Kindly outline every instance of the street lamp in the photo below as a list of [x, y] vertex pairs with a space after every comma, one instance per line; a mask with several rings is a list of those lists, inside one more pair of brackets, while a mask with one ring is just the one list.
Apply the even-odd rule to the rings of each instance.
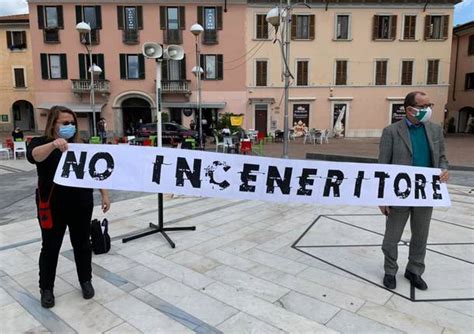
[[93, 63], [91, 45], [92, 47], [91, 29], [90, 24], [83, 22], [81, 22], [76, 25], [76, 30], [80, 33], [88, 36], [88, 44], [84, 37], [83, 42], [85, 46], [88, 53], [89, 60], [90, 66], [88, 70], [90, 74], [91, 81], [90, 82], [90, 103], [92, 112], [93, 126], [93, 134], [94, 138], [97, 135], [95, 111], [95, 97], [94, 76], [102, 74], [102, 69], [100, 67]]
[[288, 158], [289, 127], [289, 123], [288, 119], [289, 115], [289, 78], [293, 76], [290, 71], [289, 65], [290, 53], [291, 29], [291, 25], [292, 11], [293, 7], [301, 5], [310, 8], [309, 4], [303, 3], [297, 3], [291, 6], [291, 0], [287, 0], [287, 4], [284, 8], [276, 7], [268, 12], [265, 20], [275, 28], [275, 36], [282, 21], [283, 23], [284, 35], [282, 32], [282, 41], [278, 40], [276, 36], [274, 40], [280, 42], [281, 49], [285, 68], [284, 73], [284, 123], [284, 137], [282, 158]]
[[197, 101], [198, 106], [199, 124], [199, 146], [202, 151], [203, 147], [202, 122], [202, 117], [201, 94], [201, 76], [204, 71], [201, 66], [200, 61], [200, 57], [199, 38], [200, 34], [205, 30], [200, 24], [196, 23], [196, 24], [192, 25], [190, 29], [191, 33], [195, 36], [196, 56], [196, 65], [193, 69], [193, 73], [196, 75], [197, 81], [198, 94]]

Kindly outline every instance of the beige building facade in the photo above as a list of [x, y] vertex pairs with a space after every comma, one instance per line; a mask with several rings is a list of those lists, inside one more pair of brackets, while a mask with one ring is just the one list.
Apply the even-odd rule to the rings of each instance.
[[448, 112], [447, 118], [448, 128], [449, 132], [474, 133], [474, 20], [463, 25], [455, 26], [453, 33], [450, 79], [449, 100], [447, 108]]
[[[451, 51], [453, 13], [455, 1], [393, 1], [389, 3], [374, 1], [307, 1], [311, 8], [300, 6], [295, 7], [292, 14], [290, 66], [293, 77], [290, 84], [289, 105], [289, 127], [300, 120], [310, 128], [323, 129], [332, 129], [339, 115], [343, 110], [344, 135], [348, 137], [378, 137], [384, 127], [399, 119], [404, 112], [402, 106], [404, 97], [409, 91], [420, 90], [429, 94], [434, 105], [433, 122], [443, 123], [448, 94]], [[253, 55], [246, 65], [248, 102], [246, 115], [251, 118], [250, 127], [265, 131], [283, 129], [284, 108], [282, 71], [283, 66], [279, 43], [272, 43], [275, 37], [274, 28], [265, 23], [264, 17], [273, 6], [266, 1], [251, 0], [248, 5], [246, 17], [246, 37], [248, 53]]]
[[0, 124], [0, 131], [12, 131], [14, 127], [19, 127], [25, 131], [34, 131], [36, 128], [36, 120], [34, 116], [34, 78], [32, 60], [32, 51], [28, 15], [13, 15], [0, 17]]

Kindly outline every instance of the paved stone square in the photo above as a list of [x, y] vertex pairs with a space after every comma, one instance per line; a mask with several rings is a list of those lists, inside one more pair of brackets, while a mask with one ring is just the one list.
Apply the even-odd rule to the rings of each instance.
[[[410, 300], [409, 283], [402, 277], [406, 260], [406, 246], [400, 245], [399, 288], [392, 292], [381, 287], [382, 269], [382, 253], [379, 246], [385, 220], [374, 207], [325, 206], [238, 201], [203, 198], [165, 196], [165, 219], [168, 226], [197, 226], [197, 231], [169, 233], [178, 246], [174, 250], [157, 234], [122, 244], [123, 236], [145, 230], [149, 222], [156, 222], [157, 195], [149, 195], [113, 203], [109, 217], [112, 248], [108, 254], [93, 256], [93, 282], [97, 295], [91, 300], [83, 300], [77, 280], [70, 242], [65, 238], [59, 263], [55, 289], [56, 306], [49, 310], [41, 308], [39, 301], [37, 260], [40, 247], [40, 232], [35, 218], [0, 225], [0, 332], [61, 332], [232, 333], [304, 333], [327, 332], [356, 333], [470, 333], [474, 327], [473, 265], [474, 223], [472, 219], [474, 200], [469, 187], [449, 186], [453, 207], [435, 209], [429, 244], [426, 279], [431, 288], [425, 293], [416, 292], [415, 300], [432, 299], [426, 302]], [[365, 248], [347, 247], [343, 245], [365, 245]], [[96, 206], [95, 217], [103, 217]], [[339, 247], [301, 247], [322, 245]], [[409, 240], [408, 230], [402, 240]]]

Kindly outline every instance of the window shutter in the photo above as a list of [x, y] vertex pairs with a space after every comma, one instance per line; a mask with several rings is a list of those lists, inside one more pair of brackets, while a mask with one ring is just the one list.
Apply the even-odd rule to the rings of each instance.
[[201, 54], [200, 57], [200, 66], [203, 70], [203, 73], [201, 75], [201, 79], [204, 79], [206, 76], [206, 62], [205, 55]]
[[315, 38], [315, 15], [309, 15], [309, 21], [310, 19], [309, 26], [309, 38], [310, 40], [314, 40]]
[[37, 6], [37, 10], [38, 24], [38, 28], [40, 29], [44, 29], [44, 6]]
[[474, 54], [474, 34], [469, 36], [468, 51], [468, 55], [470, 55]]
[[117, 19], [118, 29], [120, 30], [124, 30], [124, 7], [122, 6], [117, 6]]
[[397, 31], [397, 15], [392, 15], [391, 18], [391, 30], [390, 28], [391, 39], [394, 40], [396, 39]]
[[21, 34], [22, 41], [24, 45], [24, 48], [28, 47], [27, 46], [26, 31], [22, 31]]
[[223, 80], [223, 55], [219, 54], [221, 55], [217, 55], [217, 79], [219, 80]]
[[139, 79], [145, 79], [145, 65], [144, 58], [143, 54], [138, 54], [139, 73]]
[[166, 28], [166, 6], [160, 6], [160, 28], [161, 30], [165, 30]]
[[449, 15], [444, 15], [443, 18], [443, 38], [446, 39], [448, 38], [449, 28]]
[[378, 15], [374, 15], [373, 22], [373, 34], [372, 39], [374, 40], [378, 39], [379, 33], [379, 17]]
[[63, 29], [64, 28], [63, 17], [63, 8], [64, 7], [60, 6], [55, 7], [57, 8], [58, 27], [59, 29]]
[[161, 63], [162, 76], [162, 80], [168, 80], [168, 61], [170, 60], [163, 60]]
[[217, 8], [216, 6], [216, 22], [217, 22], [216, 26], [217, 30], [222, 30], [223, 28], [223, 22], [222, 7], [218, 6]]
[[42, 54], [44, 53], [40, 54], [41, 65], [41, 69], [42, 79], [49, 79], [49, 74], [48, 65], [47, 54]]
[[186, 80], [186, 57], [185, 54], [183, 58], [180, 62], [181, 70], [181, 78], [179, 79], [183, 80]]
[[127, 78], [126, 67], [126, 54], [120, 54], [120, 77], [121, 79], [125, 79]]
[[102, 25], [101, 10], [101, 6], [95, 6], [96, 20], [96, 29], [102, 29]]
[[82, 8], [82, 6], [77, 5], [75, 6], [76, 20], [76, 24], [77, 24], [83, 21]]
[[425, 18], [425, 24], [424, 35], [424, 39], [426, 40], [431, 38], [431, 17], [430, 15], [426, 15]]
[[86, 79], [86, 72], [85, 55], [83, 54], [78, 54], [79, 73], [79, 75], [80, 79]]
[[105, 69], [104, 54], [98, 54], [97, 56], [97, 60], [98, 66], [102, 69], [102, 73], [99, 75], [99, 79], [105, 80]]
[[139, 30], [143, 30], [144, 23], [143, 20], [143, 8], [142, 6], [138, 6], [136, 7], [137, 17], [137, 29]]
[[186, 29], [185, 24], [185, 8], [184, 6], [180, 6], [178, 7], [179, 15], [179, 29], [182, 30]]
[[199, 23], [202, 27], [203, 25], [203, 8], [202, 6], [198, 6], [197, 9], [197, 19], [198, 25]]
[[303, 63], [303, 72], [302, 70], [303, 75], [303, 79], [304, 85], [308, 85], [308, 79], [309, 75], [308, 70], [308, 62], [306, 61], [304, 62]]
[[10, 31], [6, 31], [7, 43], [7, 48], [9, 48], [9, 50], [12, 46], [12, 42], [11, 33]]
[[67, 65], [67, 55], [65, 54], [60, 54], [60, 58], [61, 74], [61, 79], [66, 79], [68, 78]]
[[292, 15], [291, 22], [291, 38], [292, 40], [296, 39], [297, 25], [297, 15]]

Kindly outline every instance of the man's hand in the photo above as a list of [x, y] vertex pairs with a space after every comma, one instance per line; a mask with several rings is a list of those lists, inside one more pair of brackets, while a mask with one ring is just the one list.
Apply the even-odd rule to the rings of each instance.
[[390, 207], [388, 206], [379, 206], [379, 208], [382, 214], [386, 216], [388, 216], [390, 213]]
[[448, 170], [443, 170], [440, 175], [440, 182], [445, 183], [449, 180], [449, 175]]

